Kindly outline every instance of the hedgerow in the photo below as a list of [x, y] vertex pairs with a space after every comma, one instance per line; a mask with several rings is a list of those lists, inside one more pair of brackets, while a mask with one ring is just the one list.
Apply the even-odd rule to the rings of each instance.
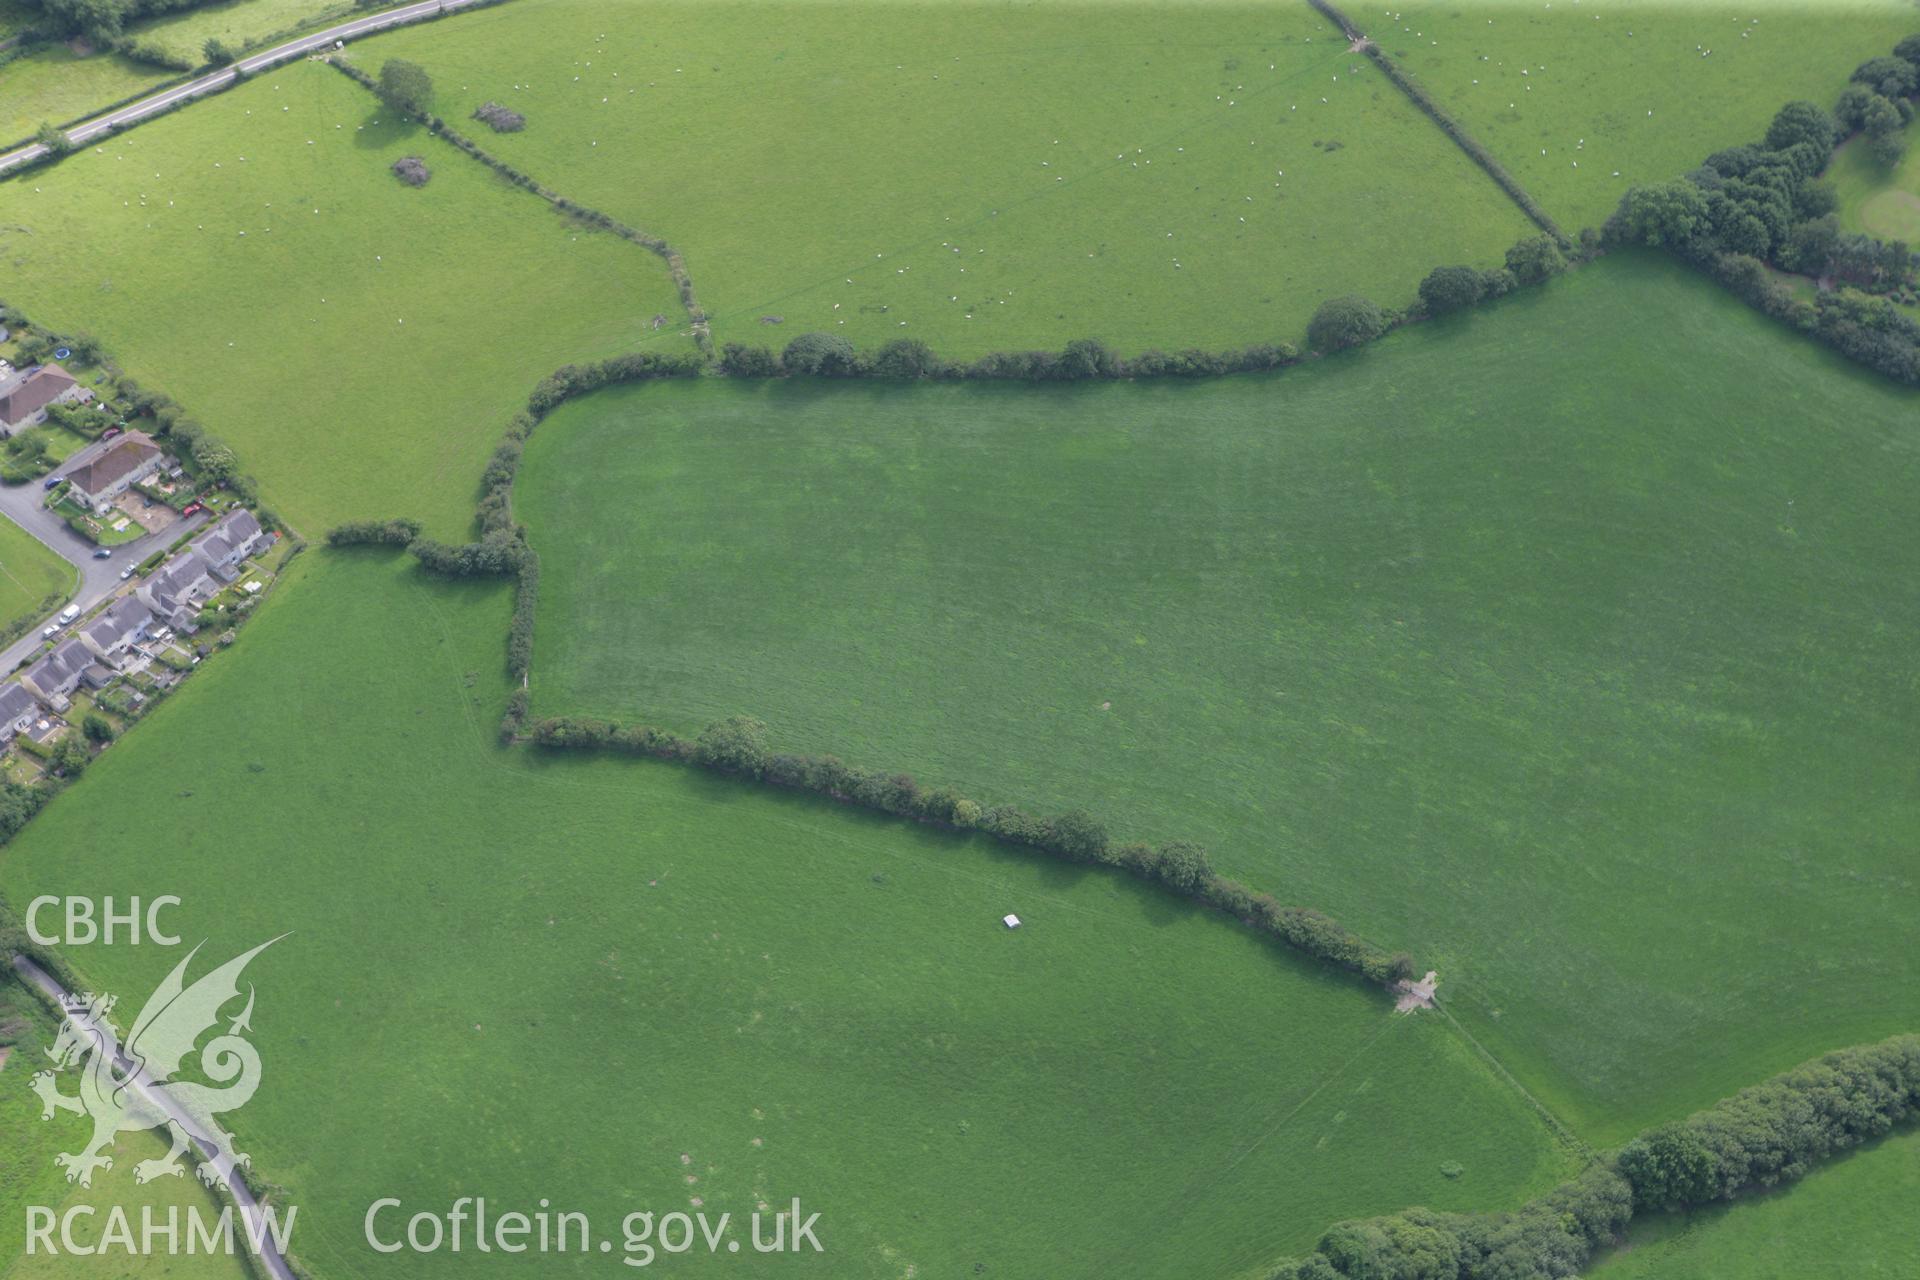
[[1658, 1127], [1632, 1140], [1612, 1159], [1598, 1161], [1569, 1182], [1509, 1213], [1457, 1214], [1412, 1208], [1390, 1215], [1336, 1224], [1323, 1235], [1310, 1256], [1283, 1262], [1270, 1272], [1270, 1280], [1376, 1280], [1387, 1277], [1427, 1280], [1544, 1280], [1577, 1275], [1600, 1247], [1616, 1239], [1636, 1214], [1719, 1201], [1802, 1176], [1821, 1160], [1894, 1130], [1920, 1112], [1920, 1036], [1906, 1034], [1873, 1044], [1843, 1048], [1747, 1089], [1683, 1121]]
[[1370, 944], [1324, 913], [1290, 906], [1215, 873], [1202, 846], [1180, 840], [1157, 845], [1115, 843], [1104, 823], [1082, 809], [1044, 817], [1007, 804], [988, 808], [948, 787], [926, 789], [909, 773], [866, 769], [832, 757], [774, 753], [766, 747], [767, 725], [748, 716], [714, 722], [691, 742], [664, 729], [587, 717], [556, 716], [527, 722], [525, 705], [510, 710], [515, 727], [539, 747], [551, 750], [608, 750], [694, 764], [714, 771], [802, 791], [898, 817], [962, 830], [977, 829], [1000, 839], [1076, 863], [1110, 866], [1155, 880], [1175, 892], [1221, 910], [1287, 944], [1375, 982], [1389, 983], [1412, 975], [1412, 957]]
[[[1684, 178], [1630, 188], [1603, 230], [1606, 240], [1666, 249], [1709, 273], [1754, 307], [1822, 340], [1849, 357], [1909, 385], [1920, 384], [1920, 326], [1885, 295], [1913, 301], [1920, 261], [1908, 245], [1841, 231], [1835, 212], [1837, 201], [1832, 189], [1817, 181], [1838, 143], [1855, 130], [1865, 134], [1883, 163], [1899, 159], [1884, 143], [1899, 143], [1899, 131], [1914, 112], [1910, 98], [1920, 84], [1920, 37], [1908, 37], [1891, 56], [1871, 59], [1856, 70], [1834, 114], [1808, 102], [1790, 102], [1777, 113], [1761, 142], [1716, 151]], [[1767, 266], [1819, 279], [1820, 289], [1813, 302], [1803, 302], [1769, 276]]]

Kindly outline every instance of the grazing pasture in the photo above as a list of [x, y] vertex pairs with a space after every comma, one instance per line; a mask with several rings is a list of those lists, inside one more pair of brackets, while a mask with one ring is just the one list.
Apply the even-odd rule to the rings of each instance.
[[1920, 1277], [1920, 1262], [1912, 1243], [1912, 1207], [1920, 1197], [1920, 1134], [1907, 1132], [1840, 1159], [1804, 1180], [1772, 1194], [1686, 1214], [1668, 1215], [1635, 1223], [1629, 1234], [1629, 1246], [1596, 1263], [1589, 1273], [1592, 1280], [1793, 1280], [1812, 1275], [1872, 1277], [1876, 1280], [1915, 1280]]
[[[235, 1123], [257, 1169], [301, 1206], [298, 1250], [320, 1275], [520, 1273], [524, 1259], [373, 1257], [360, 1240], [365, 1207], [381, 1194], [442, 1208], [460, 1193], [586, 1210], [604, 1233], [631, 1209], [749, 1212], [797, 1196], [823, 1215], [814, 1275], [987, 1274], [1238, 1274], [1310, 1243], [1332, 1219], [1417, 1201], [1445, 1207], [1510, 1205], [1566, 1171], [1537, 1118], [1438, 1018], [1394, 1016], [1386, 997], [1124, 876], [1077, 872], [988, 844], [654, 763], [552, 759], [495, 745], [506, 591], [426, 581], [404, 558], [320, 551], [297, 560], [261, 618], [0, 854], [0, 890], [17, 903], [40, 893], [179, 893], [181, 931], [221, 955], [293, 929], [249, 969], [265, 1083]], [[164, 948], [94, 947], [68, 958], [105, 990], [146, 991], [178, 957]], [[576, 1258], [545, 1268], [585, 1274], [606, 1262]]]
[[606, 391], [555, 412], [530, 443], [515, 502], [544, 558], [532, 688], [535, 713], [590, 712], [687, 731], [736, 712], [768, 720], [776, 749], [828, 753], [1046, 811], [1084, 804], [1130, 838], [1202, 840], [1224, 872], [1336, 917], [1440, 969], [1442, 998], [1508, 1065], [1595, 1144], [1610, 1144], [1831, 1047], [1900, 1031], [1914, 1023], [1911, 848], [1920, 799], [1903, 764], [1920, 746], [1911, 657], [1916, 551], [1901, 516], [1920, 493], [1920, 398], [1840, 362], [1664, 259], [1618, 256], [1475, 314], [1404, 330], [1367, 351], [1262, 378], [1068, 388], [709, 383]]
[[1810, 4], [1669, 3], [1664, 0], [1564, 0], [1559, 4], [1464, 5], [1448, 3], [1351, 6], [1349, 17], [1400, 62], [1495, 155], [1569, 232], [1603, 223], [1630, 185], [1679, 177], [1716, 149], [1758, 140], [1778, 108], [1791, 99], [1809, 99], [1830, 107], [1858, 62], [1888, 52], [1899, 39], [1920, 30], [1920, 10], [1906, 0], [1825, 0]]
[[71, 591], [76, 584], [76, 574], [70, 564], [10, 521], [0, 521], [0, 630], [22, 618], [35, 615], [46, 598], [53, 594]]
[[0, 146], [30, 139], [41, 123], [66, 124], [93, 114], [100, 107], [133, 96], [165, 80], [175, 73], [112, 53], [77, 53], [66, 44], [56, 43], [33, 49], [0, 66]]
[[[270, 503], [309, 533], [346, 518], [416, 514], [444, 537], [465, 534], [477, 476], [507, 417], [538, 378], [564, 362], [616, 354], [653, 332], [650, 317], [682, 314], [662, 262], [607, 234], [584, 232], [390, 113], [335, 70], [302, 62], [0, 186], [9, 209], [0, 237], [4, 298], [51, 327], [94, 332], [132, 375], [167, 392], [237, 451]], [[401, 185], [387, 169], [406, 154], [425, 156], [433, 178], [418, 190]]]
[[[353, 0], [229, 0], [225, 3], [206, 5], [163, 16], [137, 26], [135, 37], [152, 41], [172, 53], [198, 63], [203, 60], [206, 40], [219, 39], [236, 53], [248, 43], [300, 29], [348, 19], [357, 11]], [[376, 8], [393, 7], [383, 3]]]
[[[866, 346], [907, 335], [955, 356], [1101, 336], [1126, 351], [1300, 339], [1312, 310], [1327, 297], [1357, 291], [1403, 306], [1428, 268], [1446, 261], [1492, 265], [1532, 224], [1310, 6], [1081, 4], [659, 3], [625, 16], [591, 0], [518, 0], [513, 4], [356, 46], [354, 60], [371, 69], [391, 55], [419, 61], [434, 75], [437, 111], [499, 155], [571, 197], [666, 238], [684, 254], [719, 339], [780, 346], [805, 329], [830, 329]], [[501, 136], [467, 117], [489, 99], [525, 114], [525, 131]]]

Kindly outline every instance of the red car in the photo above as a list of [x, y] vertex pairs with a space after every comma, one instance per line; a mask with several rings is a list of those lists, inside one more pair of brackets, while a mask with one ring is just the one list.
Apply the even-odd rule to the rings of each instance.
[[122, 434], [122, 428], [118, 426], [110, 427], [103, 431], [100, 438], [103, 440], [112, 439]]
[[206, 509], [204, 504], [196, 501], [189, 504], [182, 509], [181, 515], [184, 517], [190, 517], [199, 513]]

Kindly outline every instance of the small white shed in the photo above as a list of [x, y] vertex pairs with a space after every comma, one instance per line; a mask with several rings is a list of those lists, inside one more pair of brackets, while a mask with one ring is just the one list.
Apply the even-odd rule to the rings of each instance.
[[1014, 914], [1009, 914], [1003, 917], [1003, 924], [1010, 929], [1015, 929], [1021, 926], [1021, 922], [1018, 916]]

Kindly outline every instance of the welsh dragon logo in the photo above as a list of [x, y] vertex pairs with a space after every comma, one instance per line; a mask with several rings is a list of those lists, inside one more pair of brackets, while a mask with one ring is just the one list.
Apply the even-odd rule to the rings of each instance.
[[[103, 1154], [119, 1133], [166, 1127], [172, 1149], [161, 1159], [141, 1161], [134, 1170], [137, 1183], [185, 1173], [181, 1158], [193, 1146], [208, 1158], [194, 1166], [198, 1178], [209, 1186], [226, 1187], [234, 1166], [250, 1166], [250, 1156], [235, 1150], [232, 1135], [217, 1125], [215, 1115], [242, 1107], [258, 1088], [261, 1067], [257, 1050], [240, 1034], [249, 1030], [255, 995], [248, 984], [244, 1009], [198, 1051], [201, 1073], [216, 1085], [173, 1079], [203, 1033], [219, 1024], [221, 1008], [240, 996], [239, 979], [247, 964], [277, 938], [244, 953], [187, 986], [184, 976], [199, 947], [180, 962], [145, 1003], [123, 1043], [108, 1016], [117, 1001], [112, 995], [87, 993], [63, 1000], [64, 1024], [49, 1054], [56, 1065], [33, 1076], [31, 1086], [44, 1103], [43, 1121], [62, 1111], [93, 1119], [92, 1139], [77, 1153], [55, 1155], [70, 1181], [88, 1187], [95, 1169], [112, 1169], [112, 1157]], [[78, 1096], [59, 1093], [56, 1073], [73, 1066], [79, 1069]]]

